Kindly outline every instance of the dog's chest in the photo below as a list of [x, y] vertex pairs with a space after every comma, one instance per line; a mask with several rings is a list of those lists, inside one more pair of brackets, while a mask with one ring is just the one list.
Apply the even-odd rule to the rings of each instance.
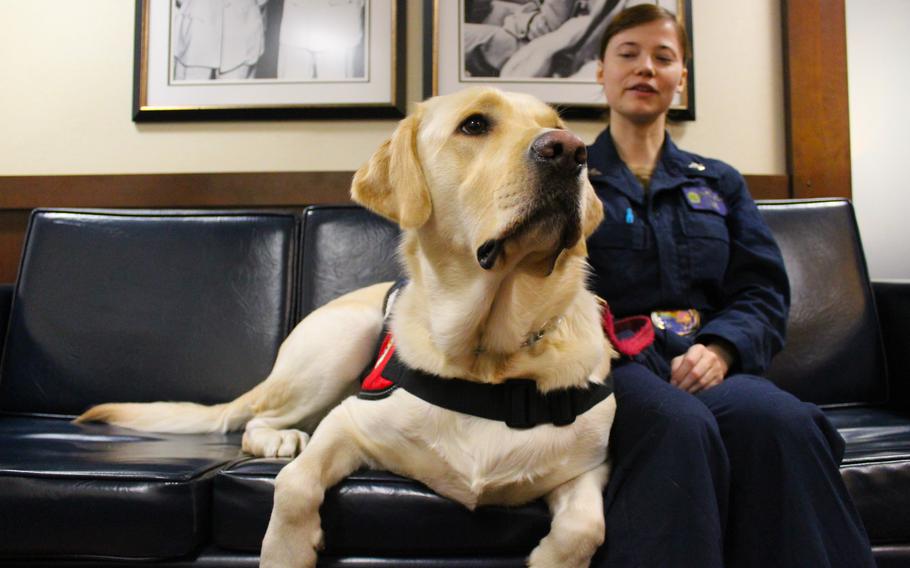
[[432, 406], [400, 390], [384, 401], [359, 404], [353, 411], [365, 444], [378, 466], [421, 481], [440, 493], [471, 507], [484, 504], [518, 504], [540, 497], [562, 483], [603, 463], [615, 407], [614, 398], [610, 397], [576, 419], [575, 423], [560, 427], [545, 425], [523, 430], [509, 428], [504, 423], [473, 417]]

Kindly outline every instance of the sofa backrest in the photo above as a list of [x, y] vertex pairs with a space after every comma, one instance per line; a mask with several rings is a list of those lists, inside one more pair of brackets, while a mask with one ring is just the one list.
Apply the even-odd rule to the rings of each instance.
[[[402, 276], [397, 256], [399, 229], [392, 223], [356, 206], [313, 206], [300, 216], [292, 212], [151, 212], [38, 210], [32, 215], [12, 305], [0, 376], [0, 411], [76, 414], [92, 404], [108, 401], [186, 400], [207, 403], [231, 400], [266, 377], [282, 340], [297, 321], [322, 304], [359, 287]], [[879, 328], [852, 206], [845, 200], [760, 202], [759, 207], [781, 247], [790, 278], [792, 299], [787, 346], [774, 360], [768, 377], [805, 400], [823, 404], [878, 403], [887, 399], [887, 383]]]
[[304, 212], [303, 237], [303, 254], [298, 319], [302, 319], [314, 309], [337, 297], [361, 287], [384, 281], [395, 280], [402, 275], [397, 253], [400, 230], [397, 225], [359, 206], [311, 206]]
[[760, 202], [759, 208], [782, 250], [791, 285], [791, 308], [785, 349], [774, 359], [768, 376], [776, 383], [804, 400], [824, 404], [877, 403], [887, 401], [888, 393], [882, 341], [864, 255], [852, 205], [846, 200], [776, 201]]
[[[791, 307], [786, 348], [775, 358], [768, 376], [779, 385], [805, 400], [825, 405], [884, 402], [888, 397], [881, 338], [870, 283], [852, 206], [847, 200], [788, 200], [761, 202], [760, 209], [776, 238], [784, 256], [791, 285]], [[396, 258], [399, 230], [394, 224], [356, 206], [322, 206], [308, 208], [305, 213], [299, 318], [334, 298], [359, 287], [399, 277], [402, 272]]]
[[228, 212], [106, 212], [38, 210], [31, 217], [12, 306], [0, 378], [0, 411], [73, 415], [96, 403], [111, 401], [183, 400], [210, 403], [227, 401], [252, 387], [268, 374], [280, 344], [293, 324], [300, 218], [296, 213]]

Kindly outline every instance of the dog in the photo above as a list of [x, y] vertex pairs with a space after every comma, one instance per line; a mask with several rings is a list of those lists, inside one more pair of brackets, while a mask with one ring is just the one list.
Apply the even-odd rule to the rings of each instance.
[[262, 567], [314, 567], [322, 540], [319, 511], [326, 490], [363, 465], [411, 477], [470, 509], [487, 504], [516, 505], [543, 497], [553, 514], [550, 533], [530, 552], [529, 567], [585, 567], [606, 536], [601, 497], [608, 478], [607, 444], [616, 407], [612, 393], [569, 420], [517, 428], [502, 421], [464, 413], [430, 403], [405, 388], [395, 388], [383, 399], [353, 396], [363, 371], [375, 360], [377, 342], [387, 325], [401, 364], [439, 382], [495, 387], [516, 379], [531, 381], [538, 397], [572, 389], [583, 393], [603, 386], [616, 353], [602, 328], [600, 304], [587, 287], [586, 239], [603, 220], [603, 208], [586, 176], [586, 145], [568, 131], [553, 108], [527, 95], [476, 87], [420, 103], [352, 179], [353, 200], [398, 224], [403, 231], [399, 251], [407, 276], [386, 317], [382, 307], [391, 283], [376, 284], [333, 300], [301, 321], [281, 346], [272, 372], [264, 381], [232, 402], [210, 407], [188, 403], [104, 404], [90, 409], [76, 421], [101, 421], [143, 430], [173, 432], [229, 431], [244, 428], [243, 450], [257, 457], [296, 456], [277, 476], [273, 509], [261, 552]]

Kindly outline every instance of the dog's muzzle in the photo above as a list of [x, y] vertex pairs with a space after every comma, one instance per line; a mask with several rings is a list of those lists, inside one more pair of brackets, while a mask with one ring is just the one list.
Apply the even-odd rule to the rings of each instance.
[[579, 209], [581, 190], [580, 178], [586, 165], [587, 150], [583, 141], [572, 133], [564, 130], [550, 130], [535, 138], [528, 149], [528, 160], [535, 166], [538, 190], [528, 205], [527, 213], [499, 238], [487, 240], [476, 251], [477, 262], [485, 270], [492, 269], [504, 251], [506, 241], [521, 236], [533, 226], [544, 226], [558, 236], [556, 246], [551, 257], [549, 271], [562, 250], [572, 247], [581, 236], [581, 220]]

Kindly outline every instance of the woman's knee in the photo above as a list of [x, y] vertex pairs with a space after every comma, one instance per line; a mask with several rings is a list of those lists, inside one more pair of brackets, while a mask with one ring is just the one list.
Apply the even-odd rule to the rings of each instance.
[[815, 405], [809, 404], [782, 390], [763, 378], [744, 375], [738, 375], [729, 378], [718, 388], [717, 396], [702, 398], [714, 414], [726, 444], [740, 444], [755, 448], [768, 443], [780, 448], [782, 444], [803, 444], [820, 439], [819, 434], [827, 435], [826, 429], [830, 429], [823, 414]]
[[645, 445], [653, 449], [660, 446], [672, 448], [682, 452], [705, 448], [709, 451], [722, 451], [722, 442], [716, 418], [703, 403], [691, 395], [660, 379], [642, 367], [616, 371], [614, 381], [617, 399], [617, 412], [613, 427], [611, 445], [618, 453], [621, 448], [629, 450]]
[[626, 407], [626, 414], [622, 412], [622, 401], [618, 401], [617, 419], [621, 419], [619, 424], [614, 423], [614, 428], [623, 428], [624, 424], [631, 421], [638, 422], [636, 429], [643, 433], [642, 438], [652, 444], [668, 444], [676, 448], [703, 447], [713, 447], [718, 445], [721, 440], [720, 430], [716, 419], [706, 406], [688, 394], [673, 387], [669, 387], [675, 391], [662, 393], [659, 397], [634, 404], [634, 409]]

